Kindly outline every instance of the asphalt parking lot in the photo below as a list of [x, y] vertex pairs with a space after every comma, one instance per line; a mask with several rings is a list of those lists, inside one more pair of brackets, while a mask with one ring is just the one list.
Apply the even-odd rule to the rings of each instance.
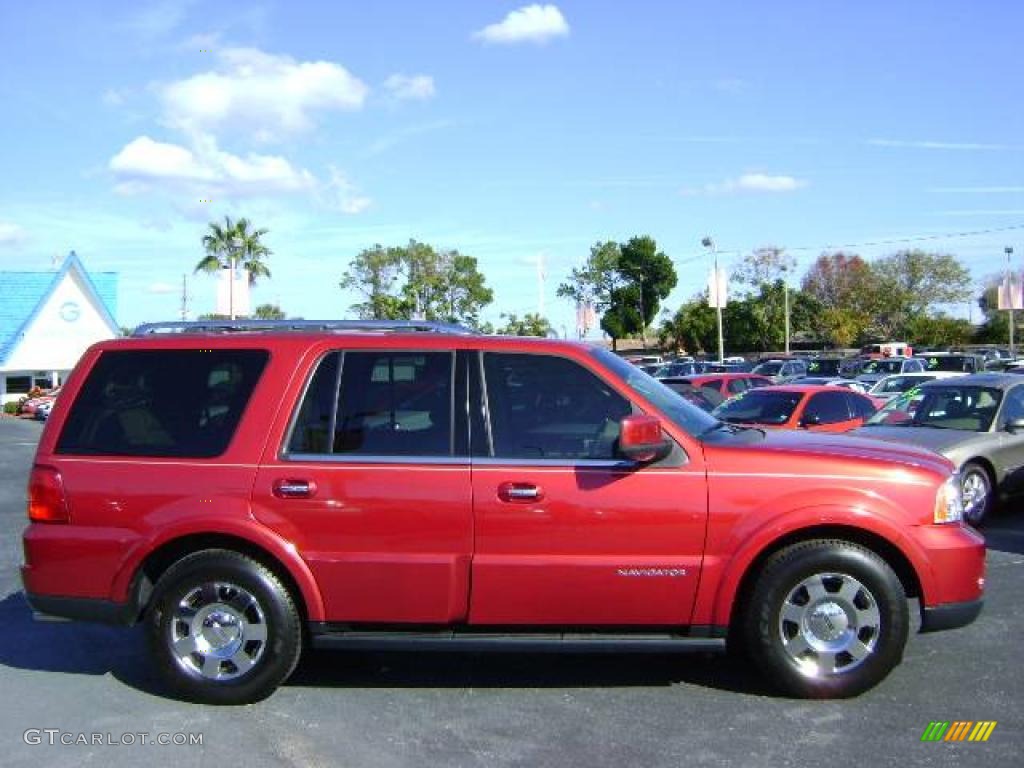
[[[150, 670], [140, 631], [82, 624], [34, 622], [20, 591], [21, 532], [25, 524], [24, 487], [41, 424], [11, 419], [0, 422], [0, 766], [136, 766], [143, 761], [182, 762], [196, 766], [244, 763], [248, 766], [528, 766], [857, 765], [1018, 765], [1024, 742], [1024, 675], [1020, 660], [1024, 627], [1024, 514], [1002, 515], [989, 526], [989, 585], [986, 609], [976, 624], [958, 631], [912, 636], [903, 664], [881, 685], [854, 701], [808, 702], [776, 697], [742, 666], [726, 657], [695, 655], [623, 655], [308, 653], [291, 681], [267, 701], [247, 707], [217, 708], [181, 703], [165, 697]], [[922, 732], [932, 720], [998, 721], [987, 743], [921, 743]], [[203, 744], [144, 744], [162, 734], [172, 741], [199, 733]], [[101, 733], [101, 744], [60, 744], [80, 740]]]

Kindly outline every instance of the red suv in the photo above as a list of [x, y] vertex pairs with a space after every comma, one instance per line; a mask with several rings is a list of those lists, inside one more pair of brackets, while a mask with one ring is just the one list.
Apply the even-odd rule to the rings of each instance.
[[880, 681], [900, 660], [909, 630], [908, 597], [918, 598], [925, 631], [966, 625], [982, 610], [984, 540], [961, 522], [960, 488], [949, 461], [924, 449], [831, 435], [767, 432], [720, 423], [611, 352], [568, 341], [477, 336], [430, 323], [289, 323], [159, 324], [90, 348], [70, 377], [43, 433], [30, 479], [23, 581], [35, 610], [69, 618], [146, 624], [156, 665], [174, 692], [188, 699], [217, 703], [252, 702], [268, 695], [291, 674], [304, 647], [537, 645], [676, 649], [742, 646], [784, 692], [815, 697], [855, 695]]

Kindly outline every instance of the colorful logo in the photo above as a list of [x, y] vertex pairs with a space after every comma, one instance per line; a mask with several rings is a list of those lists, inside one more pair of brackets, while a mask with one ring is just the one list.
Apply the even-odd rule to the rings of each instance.
[[952, 741], [960, 742], [965, 741], [988, 741], [998, 721], [931, 721], [921, 736], [921, 742]]

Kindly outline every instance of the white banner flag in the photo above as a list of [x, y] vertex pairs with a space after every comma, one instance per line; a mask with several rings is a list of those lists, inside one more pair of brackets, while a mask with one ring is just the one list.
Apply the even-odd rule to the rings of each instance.
[[1005, 277], [1000, 285], [998, 297], [998, 310], [1019, 310], [1024, 309], [1024, 292], [1020, 276], [1012, 273]]
[[727, 304], [727, 297], [728, 277], [724, 268], [718, 267], [716, 276], [716, 269], [712, 268], [708, 281], [708, 288], [709, 294], [708, 303], [710, 307], [725, 307]]

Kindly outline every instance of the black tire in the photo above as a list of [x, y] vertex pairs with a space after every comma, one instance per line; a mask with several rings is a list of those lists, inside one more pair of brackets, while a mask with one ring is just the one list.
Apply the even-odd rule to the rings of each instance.
[[857, 544], [839, 540], [813, 540], [794, 544], [770, 556], [757, 579], [740, 622], [745, 649], [770, 682], [788, 694], [803, 698], [841, 698], [855, 696], [877, 684], [900, 662], [908, 635], [909, 613], [904, 588], [891, 567], [875, 553]]
[[159, 578], [146, 617], [147, 633], [158, 672], [176, 696], [190, 701], [228, 705], [252, 703], [266, 698], [291, 675], [299, 660], [302, 644], [302, 623], [294, 599], [278, 577], [259, 562], [232, 550], [213, 549], [193, 553], [175, 563]]
[[[964, 521], [975, 527], [980, 527], [991, 514], [994, 504], [995, 495], [993, 479], [985, 467], [977, 461], [968, 461], [961, 467], [961, 487], [964, 498]], [[968, 508], [969, 494], [972, 498], [976, 494], [980, 495], [977, 504]]]

